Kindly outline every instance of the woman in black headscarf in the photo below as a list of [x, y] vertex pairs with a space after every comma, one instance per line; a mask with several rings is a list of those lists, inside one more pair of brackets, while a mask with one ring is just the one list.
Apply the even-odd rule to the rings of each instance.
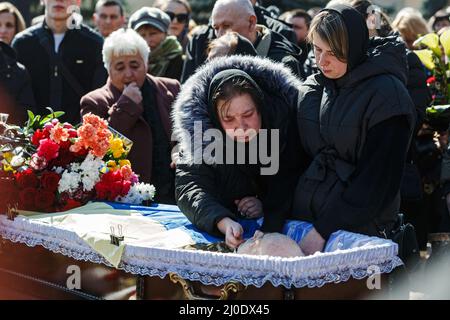
[[[188, 80], [180, 93], [173, 112], [174, 128], [183, 155], [177, 164], [176, 181], [176, 193], [177, 203], [181, 210], [195, 226], [211, 234], [219, 236], [225, 235], [225, 241], [231, 247], [237, 247], [242, 241], [243, 230], [238, 218], [257, 218], [264, 215], [263, 232], [281, 232], [286, 218], [291, 210], [293, 192], [299, 176], [300, 157], [298, 148], [299, 140], [296, 125], [296, 107], [300, 83], [286, 67], [268, 60], [256, 57], [232, 56], [213, 59]], [[202, 138], [202, 133], [211, 134], [210, 129], [216, 129], [213, 133], [215, 143], [219, 141], [225, 144], [208, 153], [210, 141], [206, 136]], [[259, 155], [267, 153], [271, 159], [270, 163]], [[264, 129], [268, 130], [267, 141], [262, 140]], [[198, 126], [202, 132], [194, 132]], [[270, 129], [279, 129], [275, 133]], [[239, 159], [242, 155], [245, 161]], [[239, 156], [238, 150], [243, 151]]]
[[391, 38], [369, 38], [367, 27], [363, 17], [354, 9], [345, 5], [333, 5], [323, 10], [313, 19], [308, 37], [313, 45], [317, 63], [320, 73], [311, 76], [302, 84], [298, 108], [298, 126], [303, 148], [314, 159], [299, 181], [294, 202], [294, 214], [297, 219], [312, 221], [314, 228], [305, 236], [300, 245], [306, 255], [322, 250], [325, 242], [332, 233], [341, 229], [372, 235], [380, 236], [389, 233], [395, 223], [400, 203], [399, 190], [406, 155], [413, 131], [415, 116], [414, 106], [405, 87], [407, 76], [406, 52], [404, 42]]

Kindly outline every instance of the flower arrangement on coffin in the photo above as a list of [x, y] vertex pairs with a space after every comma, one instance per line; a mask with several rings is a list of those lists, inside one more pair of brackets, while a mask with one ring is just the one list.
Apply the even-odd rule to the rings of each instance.
[[415, 46], [423, 49], [413, 51], [417, 54], [423, 65], [429, 70], [430, 75], [427, 80], [427, 84], [432, 94], [432, 102], [431, 106], [427, 108], [426, 113], [429, 124], [438, 131], [443, 131], [448, 128], [450, 121], [450, 34], [450, 30], [445, 30], [440, 36], [435, 33], [429, 33], [417, 39], [414, 43]]
[[0, 212], [6, 212], [8, 206], [16, 206], [22, 210], [45, 212], [64, 211], [81, 206], [92, 200], [116, 201], [134, 204], [141, 204], [154, 198], [155, 190], [152, 185], [139, 183], [139, 177], [133, 172], [131, 163], [127, 158], [132, 142], [108, 126], [107, 121], [93, 114], [87, 114], [78, 128], [68, 123], [62, 123], [58, 120], [64, 113], [55, 111], [44, 117], [35, 116], [31, 111], [25, 127], [8, 126], [0, 138], [0, 198]]

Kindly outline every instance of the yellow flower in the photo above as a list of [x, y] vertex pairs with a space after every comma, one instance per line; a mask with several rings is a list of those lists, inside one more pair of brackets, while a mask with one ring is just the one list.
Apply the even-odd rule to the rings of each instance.
[[3, 158], [9, 163], [10, 163], [13, 157], [13, 154], [11, 152], [7, 152], [3, 154]]
[[117, 165], [116, 161], [112, 160], [110, 160], [106, 163], [108, 168], [114, 171], [116, 169]]
[[113, 151], [118, 149], [122, 149], [123, 147], [123, 141], [119, 138], [115, 138], [111, 139], [110, 143], [110, 147]]
[[7, 172], [11, 172], [15, 173], [15, 171], [12, 166], [8, 164], [4, 164], [3, 169], [3, 171]]
[[421, 37], [414, 42], [414, 46], [420, 45], [424, 45], [431, 49], [434, 53], [440, 57], [441, 55], [441, 50], [439, 44], [439, 37], [437, 34], [433, 33], [429, 33]]
[[114, 150], [113, 153], [113, 157], [117, 159], [121, 157], [123, 155], [124, 151], [123, 147], [122, 149]]
[[119, 138], [115, 138], [110, 140], [110, 147], [114, 158], [120, 158], [125, 151], [123, 147], [123, 141]]
[[120, 167], [123, 167], [127, 165], [131, 167], [131, 162], [129, 160], [125, 159], [126, 160], [120, 160], [119, 163]]
[[435, 64], [433, 60], [432, 51], [428, 49], [425, 49], [421, 50], [416, 50], [414, 51], [421, 61], [422, 63], [427, 69], [432, 70], [435, 68]]
[[450, 56], [450, 30], [446, 30], [446, 31], [442, 33], [440, 37], [440, 41], [444, 49], [445, 54], [449, 56]]

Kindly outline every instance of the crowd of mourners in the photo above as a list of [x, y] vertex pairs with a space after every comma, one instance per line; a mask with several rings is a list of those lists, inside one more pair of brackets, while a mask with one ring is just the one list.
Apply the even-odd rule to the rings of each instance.
[[[152, 183], [156, 189], [155, 202], [177, 205], [196, 227], [210, 234], [223, 237], [228, 246], [236, 248], [244, 241], [241, 220], [264, 218], [261, 230], [265, 232], [281, 232], [287, 219], [310, 221], [314, 227], [299, 244], [305, 255], [321, 251], [332, 233], [340, 229], [387, 238], [396, 227], [399, 212], [414, 226], [421, 251], [426, 250], [428, 233], [450, 232], [450, 157], [447, 128], [434, 128], [427, 122], [426, 109], [433, 101], [427, 82], [430, 75], [414, 52], [414, 41], [431, 31], [440, 34], [450, 27], [450, 10], [441, 9], [427, 21], [417, 9], [403, 8], [392, 18], [367, 0], [332, 0], [323, 8], [295, 9], [282, 13], [274, 7], [266, 9], [255, 0], [216, 0], [207, 25], [196, 25], [188, 0], [159, 0], [128, 14], [119, 0], [98, 0], [91, 21], [69, 10], [72, 5], [80, 5], [81, 0], [43, 0], [44, 16], [36, 17], [28, 28], [20, 12], [9, 2], [0, 2], [0, 112], [10, 114], [9, 123], [24, 124], [29, 110], [42, 115], [48, 113], [47, 107], [66, 112], [62, 120], [77, 124], [86, 113], [93, 113], [109, 121], [109, 125], [134, 142], [129, 158], [142, 181]], [[237, 148], [243, 146], [246, 154], [253, 139], [264, 129], [277, 132], [277, 148], [269, 136], [266, 148], [279, 159], [278, 171], [267, 175], [260, 173], [268, 165], [263, 160], [223, 163], [213, 156], [200, 162], [192, 160], [208, 146], [194, 143], [196, 123], [202, 124], [202, 130], [216, 129]], [[216, 152], [231, 152], [225, 148]]]

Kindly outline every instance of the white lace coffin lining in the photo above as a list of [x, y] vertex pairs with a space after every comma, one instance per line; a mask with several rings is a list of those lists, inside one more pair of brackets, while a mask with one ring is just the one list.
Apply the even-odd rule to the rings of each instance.
[[[252, 285], [259, 288], [268, 282], [275, 286], [283, 286], [287, 288], [320, 287], [328, 283], [338, 283], [347, 281], [351, 278], [362, 279], [376, 273], [389, 273], [395, 268], [403, 264], [397, 256], [398, 246], [389, 240], [384, 240], [366, 244], [359, 247], [316, 254], [311, 256], [294, 258], [284, 258], [269, 256], [261, 256], [239, 255], [231, 253], [220, 253], [195, 250], [153, 248], [127, 245], [118, 268], [132, 274], [144, 276], [156, 276], [163, 278], [170, 273], [175, 273], [187, 280], [198, 281], [206, 285], [214, 285], [219, 286], [231, 281], [236, 281], [245, 285]], [[4, 238], [16, 243], [21, 243], [31, 247], [40, 245], [51, 251], [76, 259], [111, 266], [104, 258], [95, 251], [72, 231], [32, 222], [19, 216], [13, 221], [8, 220], [6, 216], [0, 215], [0, 235]]]

